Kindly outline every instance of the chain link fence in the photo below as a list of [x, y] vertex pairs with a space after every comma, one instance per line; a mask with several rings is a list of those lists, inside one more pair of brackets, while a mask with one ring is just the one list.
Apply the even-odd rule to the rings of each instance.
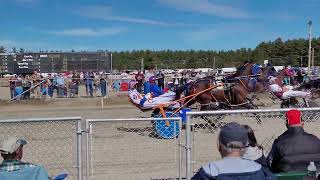
[[[253, 130], [258, 142], [264, 149], [264, 153], [267, 155], [271, 148], [273, 141], [286, 130], [285, 120], [286, 122], [285, 113], [290, 109], [263, 109], [261, 110], [239, 110], [196, 112], [189, 112], [188, 117], [191, 124], [187, 123], [187, 127], [190, 125], [190, 132], [186, 132], [187, 136], [190, 136], [190, 141], [187, 140], [186, 147], [190, 146], [190, 158], [187, 151], [187, 176], [191, 177], [200, 167], [213, 160], [221, 159], [220, 153], [218, 152], [217, 143], [218, 136], [220, 127], [231, 122], [237, 122], [244, 125], [249, 125]], [[302, 111], [302, 118], [304, 121], [304, 127], [305, 131], [320, 137], [320, 108], [306, 108], [304, 109], [298, 109]]]
[[10, 136], [20, 137], [25, 138], [28, 142], [24, 149], [23, 161], [39, 164], [43, 165], [48, 171], [50, 177], [55, 176], [64, 171], [68, 172], [70, 180], [75, 179], [81, 180], [79, 161], [79, 146], [77, 139], [78, 129], [81, 118], [79, 117], [64, 117], [62, 118], [49, 118], [27, 119], [22, 119], [0, 120], [0, 142], [9, 137]]
[[[181, 131], [181, 122], [180, 118], [161, 119], [151, 118], [144, 118], [142, 119], [88, 119], [87, 122], [87, 149], [87, 170], [90, 175], [90, 180], [125, 179], [157, 179], [178, 178], [181, 174], [181, 147], [181, 137], [183, 134]], [[170, 121], [170, 126], [166, 126], [166, 120]]]

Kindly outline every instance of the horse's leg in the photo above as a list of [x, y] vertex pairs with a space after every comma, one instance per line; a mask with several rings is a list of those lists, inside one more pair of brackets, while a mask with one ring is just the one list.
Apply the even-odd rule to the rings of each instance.
[[[252, 102], [247, 100], [247, 96], [248, 92], [245, 89], [238, 86], [234, 86], [233, 91], [233, 92], [236, 96], [235, 97], [235, 102], [238, 104], [246, 103], [243, 106], [244, 108], [249, 109], [257, 109], [257, 105], [256, 107]], [[252, 114], [256, 117], [258, 125], [259, 124], [261, 124], [261, 120], [259, 116], [258, 117], [256, 113], [254, 113]]]
[[[201, 95], [196, 98], [199, 103], [200, 101], [202, 105], [201, 106], [200, 111], [216, 110], [219, 108], [210, 102], [212, 102], [214, 101], [212, 96], [211, 96], [209, 92]], [[209, 116], [205, 115], [201, 117], [209, 124], [211, 128], [215, 129], [219, 127], [216, 125], [221, 118], [219, 115], [217, 119], [215, 116]]]

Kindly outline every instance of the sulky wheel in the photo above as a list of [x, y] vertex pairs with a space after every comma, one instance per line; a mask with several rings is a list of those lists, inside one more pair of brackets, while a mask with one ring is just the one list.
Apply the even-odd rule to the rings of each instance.
[[[180, 122], [176, 120], [172, 120], [168, 119], [170, 120], [159, 120], [153, 121], [153, 123], [156, 133], [158, 136], [158, 137], [166, 139], [171, 139], [179, 136], [180, 130], [179, 123]], [[173, 114], [173, 116], [171, 111], [167, 111], [166, 114], [167, 118], [172, 117], [179, 117], [179, 114]], [[156, 118], [163, 118], [163, 115], [160, 113], [153, 113], [153, 117]]]

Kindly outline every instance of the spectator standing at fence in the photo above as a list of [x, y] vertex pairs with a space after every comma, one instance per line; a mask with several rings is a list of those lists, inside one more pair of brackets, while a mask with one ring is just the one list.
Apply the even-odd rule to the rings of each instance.
[[75, 72], [72, 77], [73, 84], [75, 89], [75, 96], [79, 97], [77, 96], [79, 96], [79, 92], [80, 78], [80, 73], [76, 71]]
[[15, 97], [15, 86], [16, 78], [17, 77], [14, 76], [10, 77], [9, 81], [9, 85], [10, 91], [11, 99]]
[[22, 97], [23, 90], [22, 83], [22, 75], [19, 75], [16, 81], [15, 88], [15, 92], [16, 100], [20, 100]]
[[27, 74], [25, 77], [25, 89], [27, 90], [24, 90], [25, 94], [24, 93], [24, 98], [29, 99], [30, 99], [30, 89], [32, 84], [30, 78], [29, 74], [28, 76]]
[[86, 89], [87, 96], [93, 97], [93, 84], [94, 76], [92, 72], [88, 73], [90, 72], [86, 72], [84, 76], [84, 78]]
[[272, 148], [267, 158], [267, 162], [270, 167], [271, 171], [277, 173], [281, 172], [306, 171], [308, 166], [310, 162], [315, 162], [316, 166], [320, 168], [320, 140], [315, 136], [311, 134], [306, 133], [303, 128], [304, 123], [301, 118], [301, 112], [297, 110], [291, 110], [286, 113], [287, 120], [286, 125], [288, 129], [275, 140], [272, 146]]
[[102, 73], [99, 80], [100, 80], [100, 84], [101, 94], [102, 97], [107, 98], [107, 81], [105, 73]]
[[58, 87], [57, 78], [58, 80], [58, 75], [56, 74], [54, 74], [53, 81], [53, 93], [55, 88], [58, 95], [59, 90]]
[[277, 178], [267, 169], [255, 162], [251, 160], [243, 159], [242, 156], [244, 154], [248, 140], [247, 130], [241, 125], [237, 123], [233, 122], [222, 127], [219, 134], [218, 139], [218, 149], [222, 157], [221, 160], [214, 161], [202, 167], [194, 176], [191, 180], [205, 180], [226, 179], [230, 180], [234, 179], [251, 180], [272, 180]]
[[48, 81], [48, 93], [49, 97], [53, 97], [54, 86], [53, 83], [53, 76], [49, 73], [47, 77]]
[[245, 129], [247, 130], [248, 138], [248, 142], [249, 142], [245, 152], [243, 156], [241, 156], [245, 159], [253, 160], [254, 161], [260, 164], [265, 167], [267, 167], [266, 157], [265, 157], [262, 146], [258, 145], [255, 135], [253, 131], [250, 126], [246, 125], [244, 125]]
[[64, 97], [64, 88], [65, 84], [63, 75], [62, 74], [58, 74], [57, 79], [58, 96], [59, 97]]
[[11, 137], [9, 137], [9, 138], [2, 142], [2, 144], [0, 148], [2, 158], [4, 159], [2, 163], [0, 165], [0, 179], [3, 180], [49, 180], [48, 174], [47, 172], [42, 166], [33, 164], [26, 162], [22, 162], [21, 160], [23, 156], [23, 146], [27, 144], [27, 141], [21, 138]]

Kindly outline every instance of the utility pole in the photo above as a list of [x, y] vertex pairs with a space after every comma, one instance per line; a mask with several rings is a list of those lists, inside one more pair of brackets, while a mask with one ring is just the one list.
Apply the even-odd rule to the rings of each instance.
[[144, 58], [142, 58], [141, 61], [141, 72], [145, 71], [144, 70]]
[[213, 64], [213, 69], [216, 69], [216, 64], [215, 66], [216, 62], [216, 59], [214, 55]]
[[309, 27], [308, 25], [309, 31], [309, 45], [308, 60], [308, 73], [309, 77], [311, 73], [311, 66], [310, 68], [311, 64], [311, 42], [312, 36], [311, 38], [312, 27], [312, 23], [311, 19], [308, 23]]
[[111, 73], [110, 71], [111, 75], [113, 71], [113, 59], [111, 51], [110, 53], [110, 69]]
[[314, 69], [314, 51], [315, 51], [313, 47], [312, 49], [312, 69]]
[[302, 59], [303, 59], [301, 55], [300, 58], [300, 66], [302, 70], [303, 64], [302, 63]]

